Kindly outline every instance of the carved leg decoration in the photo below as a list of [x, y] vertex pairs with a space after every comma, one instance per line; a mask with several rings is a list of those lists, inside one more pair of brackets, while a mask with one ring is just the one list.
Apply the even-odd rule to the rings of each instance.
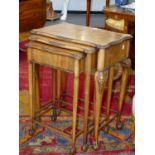
[[88, 123], [89, 107], [89, 101], [90, 87], [90, 83], [91, 67], [91, 54], [87, 54], [86, 60], [85, 63], [85, 84], [84, 99], [84, 126], [83, 141], [83, 145], [82, 150], [85, 151], [88, 149], [87, 140], [88, 127]]
[[[118, 63], [113, 66], [114, 70], [114, 74], [113, 81], [118, 79], [122, 76], [123, 70], [122, 64], [120, 63]], [[117, 72], [118, 73], [115, 73], [115, 69]]]
[[76, 141], [76, 133], [77, 117], [77, 112], [78, 96], [79, 80], [79, 60], [75, 60], [74, 67], [74, 80], [73, 95], [73, 116], [72, 131], [72, 147], [71, 152], [73, 155], [76, 151], [75, 143]]
[[116, 126], [117, 129], [121, 129], [123, 126], [122, 122], [121, 121], [121, 115], [123, 104], [124, 99], [127, 85], [128, 75], [129, 67], [131, 67], [131, 63], [130, 59], [126, 59], [122, 64], [124, 68], [121, 81], [121, 85], [119, 98], [118, 107], [118, 115], [117, 119]]
[[108, 76], [108, 72], [107, 70], [102, 72], [100, 71], [101, 72], [97, 71], [95, 74], [95, 92], [96, 96], [95, 94], [96, 98], [95, 96], [96, 101], [94, 105], [95, 106], [94, 109], [95, 110], [94, 115], [95, 113], [94, 119], [95, 117], [94, 124], [94, 140], [95, 142], [93, 147], [96, 151], [97, 150], [99, 146], [98, 145], [99, 128], [100, 115], [101, 111], [102, 98], [104, 89], [105, 88], [105, 84]]

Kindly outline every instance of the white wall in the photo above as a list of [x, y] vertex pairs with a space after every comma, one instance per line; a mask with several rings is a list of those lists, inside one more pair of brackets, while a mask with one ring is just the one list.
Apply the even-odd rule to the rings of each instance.
[[[68, 10], [77, 11], [86, 11], [86, 1], [88, 0], [70, 0], [68, 8]], [[104, 5], [105, 7], [105, 0], [90, 0], [92, 1], [91, 10], [92, 11], [102, 11], [103, 7]], [[62, 5], [64, 0], [52, 0], [54, 10], [60, 10], [62, 9]], [[114, 4], [114, 1], [116, 0], [111, 0], [111, 4]]]

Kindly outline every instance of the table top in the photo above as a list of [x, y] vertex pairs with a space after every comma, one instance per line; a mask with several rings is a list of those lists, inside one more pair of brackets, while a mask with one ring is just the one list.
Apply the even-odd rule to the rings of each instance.
[[115, 44], [121, 43], [121, 42], [132, 38], [132, 36], [128, 34], [117, 33], [115, 32], [94, 28], [78, 25], [67, 23], [60, 23], [62, 24], [58, 24], [41, 28], [39, 29], [35, 29], [30, 32], [33, 34], [37, 34], [53, 38], [61, 39], [66, 41], [88, 45], [98, 48], [107, 48]]
[[128, 18], [132, 21], [136, 20], [135, 19], [135, 15], [134, 11], [130, 11], [129, 9], [118, 7], [115, 5], [112, 5], [104, 7], [103, 12], [105, 14], [109, 14], [107, 13], [111, 14], [120, 15], [124, 17], [124, 18]]

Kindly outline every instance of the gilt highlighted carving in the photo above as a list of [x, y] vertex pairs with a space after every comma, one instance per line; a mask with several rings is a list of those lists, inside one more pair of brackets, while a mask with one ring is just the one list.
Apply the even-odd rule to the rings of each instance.
[[126, 59], [122, 62], [123, 67], [129, 67], [127, 68], [131, 67], [131, 60], [128, 58]]
[[101, 72], [97, 72], [97, 81], [98, 85], [99, 93], [102, 93], [104, 87], [104, 83], [105, 83], [108, 77], [108, 70]]

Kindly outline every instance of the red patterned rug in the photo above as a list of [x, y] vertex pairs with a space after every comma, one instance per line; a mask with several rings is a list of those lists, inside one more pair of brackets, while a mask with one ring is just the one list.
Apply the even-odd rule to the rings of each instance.
[[[117, 130], [115, 127], [115, 121], [113, 121], [110, 125], [110, 129], [109, 134], [106, 133], [102, 131], [100, 132], [99, 139], [100, 148], [99, 148], [97, 152], [92, 149], [93, 141], [93, 137], [89, 134], [88, 141], [89, 147], [86, 153], [81, 151], [81, 147], [83, 143], [83, 139], [82, 135], [77, 138], [76, 143], [76, 147], [77, 155], [130, 155], [134, 155], [134, 146], [133, 125], [134, 123], [131, 117], [123, 117], [123, 122], [124, 126], [122, 130]], [[66, 138], [59, 133], [55, 132], [57, 131], [52, 131], [42, 127], [38, 127], [34, 136], [33, 137], [29, 136], [28, 132], [29, 126], [29, 122], [30, 121], [25, 118], [21, 118], [23, 119], [20, 119], [20, 155], [29, 155], [42, 154], [49, 155], [47, 154], [54, 155], [68, 155], [70, 151], [71, 147], [71, 142]], [[72, 120], [67, 118], [61, 117], [55, 122], [51, 122], [49, 118], [46, 117], [42, 122], [49, 125], [54, 128], [58, 128], [63, 130], [66, 134], [70, 132], [69, 128], [71, 127]], [[78, 124], [78, 130], [82, 129], [82, 120], [80, 120]]]
[[[20, 110], [20, 155], [68, 155], [70, 144], [67, 139], [60, 135], [54, 132], [52, 132], [44, 128], [40, 127], [38, 128], [35, 136], [31, 137], [28, 134], [29, 125], [29, 120], [26, 118], [29, 114], [28, 79], [28, 72], [27, 55], [25, 51], [25, 44], [27, 44], [27, 40], [19, 45], [22, 52], [20, 50], [19, 67], [19, 86], [20, 94], [19, 93]], [[91, 148], [85, 153], [81, 152], [82, 137], [79, 137], [77, 141], [77, 147], [78, 151], [77, 155], [134, 155], [134, 146], [133, 131], [133, 127], [134, 123], [131, 117], [132, 103], [132, 99], [135, 92], [135, 75], [132, 71], [129, 77], [128, 85], [124, 102], [123, 113], [123, 121], [125, 125], [122, 131], [117, 131], [114, 126], [115, 122], [111, 123], [110, 135], [100, 131], [100, 141], [101, 147], [98, 151], [94, 152]], [[47, 67], [41, 66], [40, 69], [40, 97], [42, 104], [46, 104], [46, 102], [50, 101], [52, 97], [52, 69]], [[49, 121], [48, 116], [46, 121], [52, 125], [56, 125], [56, 127], [60, 126], [65, 132], [69, 132], [70, 126], [70, 120], [64, 119], [65, 113], [61, 113], [63, 114], [63, 118], [60, 117], [60, 120], [53, 124]], [[120, 81], [116, 81], [113, 88], [112, 101], [112, 109], [117, 109], [117, 104], [119, 92], [120, 85]], [[72, 74], [67, 74], [67, 94], [72, 96], [73, 77]], [[84, 76], [83, 74], [80, 75], [79, 96], [81, 98], [83, 98], [83, 94]], [[90, 101], [93, 101], [94, 80], [92, 75], [91, 80], [91, 84]], [[103, 105], [105, 104], [106, 98], [106, 92], [103, 97]], [[92, 138], [90, 135], [89, 140], [89, 144], [93, 144]], [[82, 102], [79, 102], [79, 107], [84, 105]], [[79, 111], [79, 113], [83, 114], [83, 111]], [[81, 127], [79, 124], [79, 131]], [[92, 108], [90, 105], [90, 109]]]
[[[20, 115], [27, 115], [29, 110], [28, 109], [28, 70], [27, 57], [26, 52], [20, 52], [19, 70], [19, 79], [20, 99]], [[52, 96], [52, 69], [47, 67], [41, 66], [40, 69], [40, 97], [41, 101], [43, 104], [51, 100]], [[132, 99], [135, 92], [134, 86], [135, 84], [135, 79], [134, 72], [132, 72], [129, 77], [128, 85], [124, 102], [123, 113], [123, 115], [131, 115]], [[114, 83], [112, 98], [112, 102], [111, 104], [113, 109], [117, 109], [117, 104], [119, 92], [120, 85], [120, 81], [118, 81]], [[73, 78], [72, 74], [68, 73], [67, 80], [67, 94], [71, 96], [72, 96], [73, 88]], [[83, 98], [83, 94], [84, 76], [82, 73], [80, 76], [79, 82], [80, 80], [79, 91], [79, 97], [82, 98]], [[94, 81], [93, 75], [91, 78], [91, 85], [90, 100], [92, 103], [93, 99]], [[103, 105], [104, 105], [106, 100], [105, 95], [106, 97], [106, 90], [105, 93], [103, 97]]]

